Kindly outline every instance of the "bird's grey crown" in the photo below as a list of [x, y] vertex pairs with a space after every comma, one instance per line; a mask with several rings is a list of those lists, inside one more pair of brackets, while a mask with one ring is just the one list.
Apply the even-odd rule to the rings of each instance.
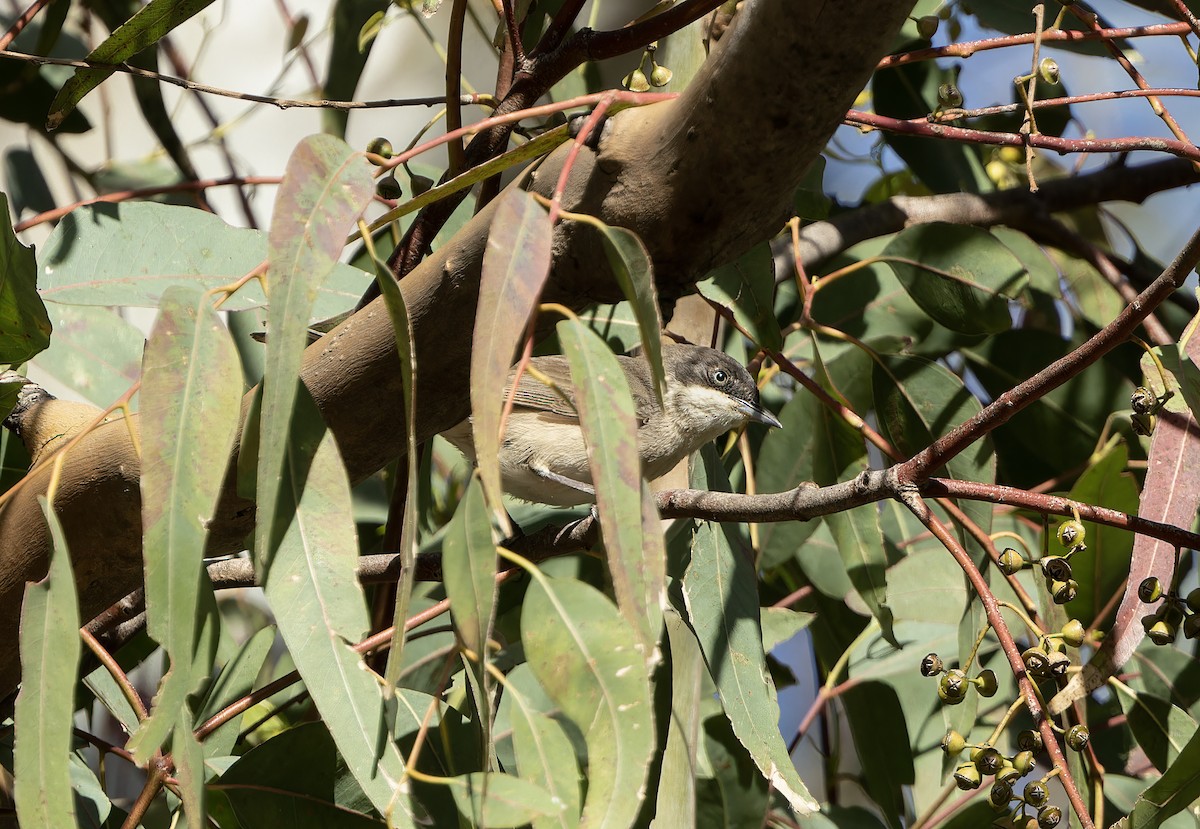
[[748, 402], [756, 407], [760, 405], [759, 393], [756, 385], [746, 369], [737, 361], [723, 352], [708, 348], [692, 347], [690, 351], [695, 352], [693, 359], [680, 360], [674, 366], [675, 379], [683, 385], [708, 387], [722, 392], [734, 398]]

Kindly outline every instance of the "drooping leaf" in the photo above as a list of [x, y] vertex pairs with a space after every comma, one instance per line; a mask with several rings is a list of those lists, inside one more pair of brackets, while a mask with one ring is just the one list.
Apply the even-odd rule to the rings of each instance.
[[1139, 797], [1125, 825], [1130, 829], [1152, 829], [1161, 825], [1167, 819], [1185, 809], [1200, 796], [1200, 732], [1193, 735], [1176, 760], [1157, 781], [1151, 784]]
[[664, 614], [670, 649], [671, 679], [671, 710], [666, 743], [657, 786], [657, 799], [652, 829], [690, 829], [696, 825], [696, 786], [704, 665], [703, 657], [698, 644], [682, 617], [672, 607]]
[[579, 769], [571, 743], [560, 724], [553, 718], [533, 707], [522, 693], [517, 692], [510, 681], [504, 693], [512, 703], [510, 709], [513, 734], [513, 747], [520, 776], [544, 789], [564, 805], [562, 810], [556, 814], [532, 818], [533, 829], [569, 829], [578, 825], [582, 803]]
[[[323, 89], [324, 97], [331, 100], [353, 100], [373, 44], [373, 39], [359, 43], [357, 36], [366, 21], [374, 15], [385, 13], [389, 5], [388, 0], [337, 0], [333, 8], [328, 67]], [[324, 131], [344, 139], [350, 111], [342, 109], [327, 109], [322, 112]]]
[[504, 403], [504, 390], [515, 350], [523, 335], [549, 273], [551, 253], [550, 247], [552, 230], [547, 212], [527, 192], [518, 190], [502, 195], [496, 206], [483, 259], [479, 299], [471, 351], [471, 397], [473, 442], [484, 490], [497, 523], [505, 532], [509, 531], [509, 521], [501, 505], [501, 488], [498, 456], [500, 420]]
[[568, 319], [557, 325], [558, 338], [571, 367], [575, 403], [586, 440], [590, 470], [618, 609], [637, 633], [637, 643], [649, 665], [658, 662], [657, 643], [661, 632], [666, 553], [657, 511], [642, 476], [638, 448], [636, 411], [625, 374], [603, 341], [580, 321]]
[[[1066, 606], [1069, 617], [1080, 619], [1085, 626], [1096, 624], [1107, 626], [1097, 615], [1115, 593], [1121, 589], [1129, 577], [1130, 562], [1135, 536], [1125, 530], [1084, 521], [1087, 549], [1071, 556], [1071, 565], [1079, 586], [1077, 596]], [[1093, 463], [1079, 476], [1068, 495], [1074, 501], [1116, 510], [1129, 514], [1137, 514], [1139, 498], [1136, 480], [1127, 472], [1128, 452], [1126, 445], [1114, 441], [1097, 455]]]
[[117, 309], [104, 307], [78, 306], [51, 303], [46, 306], [55, 331], [49, 346], [30, 361], [41, 377], [50, 378], [84, 400], [100, 407], [106, 407], [122, 396], [140, 376], [145, 333], [125, 320]]
[[[797, 773], [778, 729], [779, 710], [774, 686], [766, 669], [759, 618], [756, 579], [752, 564], [733, 550], [724, 525], [699, 521], [692, 538], [690, 563], [683, 581], [683, 594], [688, 616], [734, 733], [750, 754], [760, 774], [782, 794], [796, 814], [807, 814], [819, 808]], [[704, 463], [695, 464], [692, 486], [699, 489], [720, 488], [716, 478], [723, 476], [714, 450], [709, 446], [700, 455]]]
[[275, 548], [290, 519], [288, 496], [277, 495], [286, 465], [290, 427], [289, 420], [298, 392], [301, 354], [307, 340], [307, 325], [320, 284], [337, 263], [347, 232], [375, 193], [366, 159], [336, 138], [316, 134], [301, 141], [291, 155], [277, 195], [269, 237], [268, 266], [270, 297], [264, 383], [262, 393], [256, 496], [258, 524], [255, 554], [257, 566], [266, 573]]
[[202, 607], [201, 593], [212, 589], [202, 563], [209, 522], [213, 516], [238, 426], [242, 388], [240, 366], [234, 344], [208, 298], [197, 287], [168, 290], [146, 347], [141, 391], [142, 505], [147, 624], [150, 635], [164, 648], [171, 665], [159, 688], [152, 713], [130, 740], [129, 747], [143, 763], [160, 747], [186, 707], [185, 700], [211, 668], [213, 654], [196, 650], [203, 640], [197, 634]]
[[227, 796], [242, 826], [265, 826], [276, 822], [281, 814], [286, 814], [290, 824], [302, 829], [320, 829], [331, 826], [348, 829], [376, 829], [386, 825], [383, 819], [362, 813], [368, 805], [361, 802], [362, 796], [345, 766], [340, 762], [334, 742], [323, 723], [304, 723], [281, 733], [250, 749], [212, 783], [209, 789]]
[[285, 413], [291, 425], [278, 487], [278, 513], [285, 516], [264, 583], [265, 596], [275, 614], [283, 640], [352, 775], [376, 809], [383, 813], [401, 788], [391, 819], [408, 827], [407, 787], [401, 787], [406, 763], [389, 737], [390, 729], [382, 685], [350, 645], [362, 637], [370, 627], [364, 596], [356, 577], [358, 550], [347, 476], [335, 443], [306, 390], [301, 385], [294, 411]]
[[608, 599], [593, 588], [576, 580], [540, 577], [529, 586], [521, 613], [521, 635], [528, 663], [543, 688], [581, 732], [587, 742], [588, 784], [581, 824], [586, 826], [623, 827], [632, 824], [645, 795], [644, 781], [654, 746], [653, 706], [643, 654], [633, 646], [634, 631]]
[[1186, 745], [1197, 732], [1197, 723], [1188, 713], [1169, 701], [1147, 694], [1135, 693], [1122, 683], [1116, 685], [1117, 696], [1133, 736], [1152, 764], [1161, 771], [1165, 771], [1175, 762]]
[[14, 796], [18, 818], [24, 826], [76, 826], [68, 759], [71, 751], [75, 679], [81, 648], [78, 630], [81, 623], [65, 534], [52, 505], [39, 495], [39, 501], [53, 541], [48, 574], [42, 581], [27, 583], [21, 611], [20, 642], [22, 686], [15, 703]]
[[636, 319], [644, 352], [649, 363], [656, 393], [661, 401], [666, 386], [661, 351], [662, 318], [653, 276], [652, 261], [644, 245], [634, 232], [621, 227], [613, 227], [599, 223], [598, 227], [610, 265]]

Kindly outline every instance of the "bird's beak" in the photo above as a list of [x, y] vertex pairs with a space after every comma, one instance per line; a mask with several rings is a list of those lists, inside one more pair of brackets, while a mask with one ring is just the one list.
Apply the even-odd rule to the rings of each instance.
[[738, 400], [739, 407], [748, 419], [761, 423], [769, 427], [782, 428], [782, 425], [778, 419], [768, 411], [747, 401]]

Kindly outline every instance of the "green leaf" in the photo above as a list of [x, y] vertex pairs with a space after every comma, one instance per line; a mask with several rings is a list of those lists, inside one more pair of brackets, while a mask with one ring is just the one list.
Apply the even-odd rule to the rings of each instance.
[[68, 759], [71, 752], [75, 681], [81, 647], [79, 635], [80, 620], [75, 587], [65, 535], [56, 513], [43, 495], [38, 497], [53, 543], [48, 574], [42, 581], [26, 583], [21, 611], [20, 642], [22, 685], [15, 704], [14, 795], [18, 817], [23, 825], [47, 827], [76, 826]]
[[697, 288], [703, 296], [733, 311], [738, 324], [745, 329], [756, 344], [768, 350], [779, 350], [782, 346], [782, 335], [774, 310], [774, 262], [769, 245], [765, 242], [756, 246], [733, 263], [720, 267], [704, 281], [697, 284]]
[[510, 829], [527, 824], [538, 818], [555, 816], [563, 811], [563, 804], [557, 801], [544, 789], [532, 782], [499, 772], [475, 772], [450, 779], [446, 782], [461, 812], [472, 819], [474, 825]]
[[448, 527], [443, 545], [443, 578], [456, 629], [465, 647], [484, 659], [495, 610], [496, 586], [496, 557], [491, 528], [482, 491], [477, 479], [473, 477]]
[[610, 572], [619, 610], [636, 632], [638, 646], [650, 666], [659, 660], [657, 645], [661, 633], [666, 554], [657, 509], [642, 476], [638, 450], [636, 410], [624, 372], [602, 339], [577, 319], [560, 321], [556, 330], [571, 371], [575, 402], [586, 439], [588, 457]]
[[671, 709], [665, 749], [656, 788], [657, 796], [653, 829], [693, 829], [696, 825], [696, 781], [704, 671], [703, 655], [695, 638], [678, 612], [671, 608], [664, 613], [670, 649], [671, 681]]
[[581, 825], [615, 828], [631, 825], [644, 799], [647, 768], [654, 748], [653, 706], [643, 653], [631, 645], [635, 632], [604, 595], [582, 582], [538, 576], [529, 586], [521, 613], [521, 636], [529, 666], [541, 685], [583, 735], [587, 744], [588, 784]]
[[935, 222], [910, 227], [897, 234], [883, 251], [889, 265], [914, 301], [937, 322], [954, 331], [970, 334], [995, 334], [1011, 327], [1008, 299], [1019, 295], [1029, 281], [1026, 269], [1010, 250], [984, 230], [970, 226]]
[[[1122, 590], [1129, 575], [1130, 562], [1134, 544], [1134, 535], [1126, 530], [1084, 521], [1087, 549], [1072, 555], [1071, 563], [1078, 586], [1077, 597], [1066, 606], [1068, 617], [1080, 619], [1085, 627], [1098, 626], [1108, 629], [1110, 624], [1096, 617], [1112, 596]], [[1132, 515], [1138, 514], [1139, 496], [1137, 482], [1127, 470], [1129, 448], [1122, 442], [1112, 441], [1100, 451], [1072, 487], [1068, 497], [1079, 502], [1120, 511]]]
[[[155, 44], [169, 32], [211, 4], [212, 0], [151, 0], [87, 56], [87, 61], [98, 64], [121, 64]], [[86, 95], [113, 73], [113, 69], [80, 68], [60, 90], [53, 101], [46, 124], [49, 130], [55, 130]]]
[[912, 754], [901, 703], [894, 689], [882, 682], [863, 682], [855, 685], [841, 695], [840, 701], [846, 707], [848, 723], [861, 761], [864, 784], [873, 801], [878, 805], [890, 826], [900, 829], [905, 814], [904, 789], [915, 782]]
[[498, 457], [500, 420], [504, 402], [504, 390], [515, 350], [521, 341], [549, 273], [552, 230], [548, 215], [529, 193], [517, 190], [501, 195], [495, 208], [482, 264], [482, 273], [471, 355], [471, 399], [473, 442], [483, 487], [497, 524], [507, 533], [511, 529], [501, 502], [502, 492]]
[[[999, 481], [1014, 486], [1031, 487], [1087, 462], [1096, 446], [1104, 423], [1111, 413], [1127, 407], [1133, 387], [1121, 370], [1119, 363], [1101, 362], [1026, 407], [993, 433], [999, 465]], [[1045, 331], [1024, 329], [1005, 332], [963, 352], [969, 367], [989, 395], [995, 397], [1034, 374], [1081, 342], [1082, 336], [1066, 342], [1056, 334]]]
[[528, 700], [510, 682], [505, 689], [505, 697], [511, 701], [510, 712], [513, 736], [513, 747], [520, 776], [545, 790], [564, 806], [557, 814], [532, 818], [533, 829], [569, 829], [578, 825], [582, 801], [579, 770], [572, 745], [563, 728], [555, 719], [532, 707]]
[[387, 263], [380, 259], [370, 236], [365, 235], [363, 243], [374, 265], [377, 284], [389, 314], [401, 370], [406, 444], [405, 459], [406, 474], [403, 484], [398, 481], [392, 486], [403, 486], [405, 498], [399, 536], [401, 574], [396, 584], [393, 617], [393, 634], [385, 668], [385, 680], [391, 688], [398, 682], [406, 635], [405, 621], [408, 617], [417, 555], [420, 480], [419, 475], [419, 449], [416, 433], [416, 403], [417, 367], [413, 344], [413, 331], [405, 299]]
[[1200, 734], [1194, 734], [1180, 753], [1177, 759], [1164, 773], [1160, 779], [1151, 785], [1140, 795], [1128, 820], [1128, 829], [1149, 829], [1160, 826], [1166, 819], [1188, 807], [1200, 796]]
[[[266, 260], [268, 252], [267, 234], [257, 230], [234, 228], [210, 213], [192, 208], [143, 202], [81, 206], [64, 217], [50, 235], [39, 257], [39, 281], [44, 299], [60, 303], [86, 305], [157, 307], [165, 290], [172, 285], [195, 283], [207, 290], [235, 282]], [[310, 317], [328, 318], [353, 306], [371, 277], [360, 270], [339, 263], [326, 283], [321, 286]], [[225, 302], [222, 309], [241, 310], [264, 305], [266, 300], [259, 284], [253, 280]]]
[[33, 249], [26, 247], [19, 242], [8, 221], [9, 212], [7, 196], [0, 192], [0, 216], [5, 217], [0, 230], [0, 363], [19, 365], [47, 347], [50, 340], [51, 326], [46, 309], [37, 291], [37, 269]]
[[144, 331], [123, 319], [116, 308], [79, 306], [50, 303], [47, 307], [54, 329], [49, 347], [32, 359], [31, 366], [36, 367], [39, 377], [51, 378], [83, 399], [100, 407], [107, 407], [124, 394], [140, 376], [145, 337]]
[[[276, 631], [273, 625], [258, 630], [242, 644], [233, 658], [229, 659], [208, 687], [203, 702], [199, 708], [198, 723], [203, 723], [227, 706], [251, 692], [275, 639]], [[209, 759], [231, 754], [241, 729], [240, 718], [234, 717], [208, 735], [203, 744], [205, 757]]]
[[[800, 779], [778, 729], [779, 711], [775, 689], [767, 670], [759, 618], [757, 580], [750, 560], [734, 552], [723, 525], [699, 521], [691, 543], [691, 560], [683, 580], [683, 595], [689, 618], [734, 733], [749, 752], [761, 774], [784, 796], [796, 814], [807, 814], [820, 808]], [[692, 488], [708, 489], [722, 473], [713, 447], [706, 447], [693, 471]]]
[[223, 793], [228, 799], [242, 826], [274, 826], [286, 818], [288, 826], [303, 829], [365, 829], [385, 826], [385, 820], [361, 813], [366, 804], [338, 755], [334, 742], [322, 723], [304, 723], [281, 733], [252, 748], [221, 774], [218, 780], [210, 784], [210, 791]]
[[170, 665], [156, 696], [153, 712], [132, 737], [128, 746], [142, 764], [162, 745], [186, 705], [184, 700], [211, 668], [213, 654], [199, 651], [198, 620], [202, 610], [201, 593], [212, 591], [203, 564], [208, 522], [213, 517], [238, 427], [242, 386], [240, 365], [234, 343], [206, 295], [195, 287], [170, 289], [164, 296], [162, 306], [146, 347], [141, 391], [142, 501], [147, 629], [168, 655]]
[[663, 325], [653, 274], [652, 261], [644, 245], [634, 232], [621, 227], [613, 227], [597, 222], [608, 260], [616, 279], [627, 299], [636, 319], [644, 352], [647, 357], [655, 384], [655, 392], [661, 404], [665, 391], [665, 375], [662, 360], [661, 332]]
[[320, 283], [334, 267], [343, 246], [346, 233], [373, 196], [375, 188], [365, 158], [334, 137], [316, 135], [300, 141], [289, 160], [277, 197], [269, 236], [268, 271], [271, 298], [267, 316], [270, 335], [267, 344], [262, 395], [256, 494], [258, 525], [254, 558], [261, 573], [269, 573], [272, 554], [291, 518], [286, 495], [277, 494], [286, 472], [291, 415], [298, 395], [300, 362], [307, 339], [306, 328]]
[[[383, 15], [390, 4], [388, 0], [337, 0], [333, 7], [328, 67], [323, 89], [323, 97], [332, 100], [353, 100], [373, 44], [373, 38], [364, 43], [356, 41], [365, 21], [373, 19], [375, 15]], [[350, 111], [342, 109], [327, 109], [322, 111], [323, 130], [344, 139]]]
[[1157, 769], [1166, 770], [1178, 759], [1180, 753], [1197, 732], [1197, 722], [1186, 712], [1169, 701], [1144, 693], [1136, 693], [1122, 684], [1116, 684], [1117, 696], [1132, 733], [1138, 744]]
[[1015, 255], [1029, 274], [1029, 287], [1055, 297], [1061, 296], [1060, 279], [1058, 270], [1053, 261], [1045, 251], [1025, 233], [1006, 227], [993, 227], [989, 232]]
[[[355, 574], [359, 556], [348, 479], [334, 440], [304, 387], [300, 386], [295, 411], [277, 413], [290, 425], [290, 440], [282, 445], [285, 454], [276, 488], [280, 532], [264, 585], [266, 598], [276, 615], [280, 633], [348, 768], [376, 809], [385, 813], [405, 776], [405, 761], [389, 738], [389, 718], [384, 704], [383, 687], [349, 643], [358, 642], [370, 627], [364, 596]], [[400, 826], [412, 826], [407, 813], [407, 789], [401, 788], [400, 802], [390, 813]]]

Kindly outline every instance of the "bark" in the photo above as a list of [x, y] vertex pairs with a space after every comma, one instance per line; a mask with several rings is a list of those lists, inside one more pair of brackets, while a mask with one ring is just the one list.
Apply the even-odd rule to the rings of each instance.
[[[689, 292], [698, 278], [775, 233], [787, 217], [793, 192], [888, 48], [911, 6], [911, 0], [877, 0], [852, 4], [786, 0], [748, 0], [681, 99], [615, 115], [598, 154], [582, 152], [570, 180], [564, 206], [637, 231], [652, 255], [660, 294], [669, 299]], [[378, 299], [307, 349], [302, 376], [337, 437], [351, 477], [359, 481], [401, 455], [405, 441], [399, 366], [388, 315]], [[137, 460], [124, 425], [107, 424], [70, 452], [55, 503], [63, 518], [79, 583], [84, 618], [140, 585], [142, 552]], [[425, 440], [467, 415], [469, 358], [482, 255], [492, 211], [486, 208], [450, 241], [401, 282], [413, 325], [418, 366], [417, 435]], [[49, 477], [43, 473], [0, 509], [0, 698], [14, 687], [19, 674], [15, 651], [17, 612], [23, 582], [45, 576], [49, 540], [35, 500]], [[605, 261], [592, 230], [567, 225], [556, 231], [554, 266], [546, 297], [576, 307], [620, 297], [606, 269], [594, 265]], [[210, 553], [240, 549], [253, 523], [253, 504], [237, 497], [231, 479], [211, 527]], [[531, 177], [530, 189], [550, 195], [566, 155], [565, 148], [546, 160]]]

